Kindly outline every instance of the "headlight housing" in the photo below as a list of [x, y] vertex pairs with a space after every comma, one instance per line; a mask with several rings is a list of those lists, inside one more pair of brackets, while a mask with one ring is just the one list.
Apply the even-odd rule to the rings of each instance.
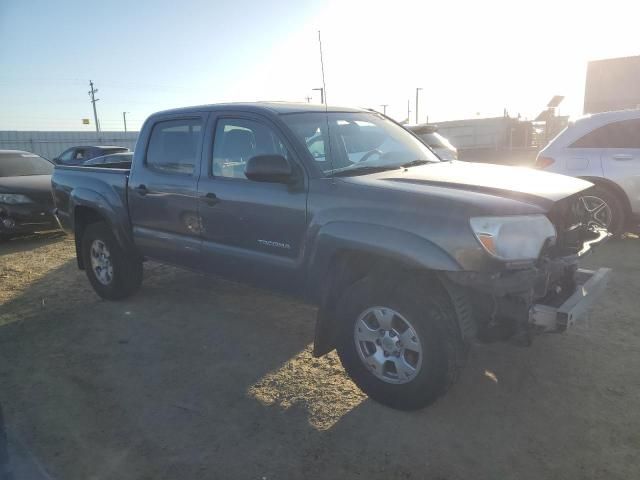
[[34, 202], [30, 198], [24, 195], [20, 194], [14, 194], [0, 193], [0, 203], [12, 205], [23, 204], [29, 204]]
[[545, 215], [518, 215], [516, 216], [490, 217], [474, 217], [469, 220], [476, 237], [486, 251], [493, 256], [501, 260], [512, 261], [534, 260], [538, 258], [541, 250], [547, 240], [556, 241], [556, 231], [553, 225]]

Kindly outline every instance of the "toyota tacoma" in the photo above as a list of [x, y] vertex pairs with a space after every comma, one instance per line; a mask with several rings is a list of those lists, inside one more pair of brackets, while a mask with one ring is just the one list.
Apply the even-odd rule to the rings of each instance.
[[373, 399], [398, 409], [416, 409], [431, 403], [451, 385], [465, 361], [470, 344], [506, 339], [527, 346], [538, 332], [563, 332], [583, 318], [606, 284], [609, 269], [586, 271], [578, 266], [581, 257], [608, 235], [591, 217], [581, 200], [594, 186], [585, 180], [523, 168], [442, 160], [417, 137], [384, 115], [369, 110], [282, 103], [216, 104], [151, 114], [141, 129], [130, 169], [56, 166], [52, 179], [57, 218], [66, 230], [74, 233], [78, 264], [100, 297], [116, 300], [130, 296], [142, 285], [144, 260], [150, 259], [280, 291], [318, 306], [314, 352], [318, 357], [336, 349], [346, 370], [358, 386]]

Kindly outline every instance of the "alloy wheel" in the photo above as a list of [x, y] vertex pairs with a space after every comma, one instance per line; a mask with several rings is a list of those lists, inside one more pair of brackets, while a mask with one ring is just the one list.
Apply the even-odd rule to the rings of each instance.
[[419, 372], [422, 366], [423, 355], [422, 344], [415, 329], [407, 319], [398, 312], [388, 307], [376, 306], [367, 309], [360, 314], [355, 324], [354, 333], [354, 338], [356, 349], [361, 360], [368, 370], [379, 379], [387, 383], [400, 384], [407, 383], [413, 380]]
[[92, 242], [90, 250], [91, 266], [94, 273], [99, 282], [106, 286], [111, 284], [113, 280], [113, 265], [111, 259], [110, 253], [105, 243], [101, 239], [97, 239]]

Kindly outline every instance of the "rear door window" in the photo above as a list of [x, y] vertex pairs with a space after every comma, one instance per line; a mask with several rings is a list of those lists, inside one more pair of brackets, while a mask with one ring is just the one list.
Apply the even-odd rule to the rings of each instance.
[[608, 124], [598, 128], [580, 138], [571, 145], [572, 148], [640, 148], [640, 119], [632, 119]]
[[146, 157], [146, 163], [149, 168], [167, 173], [192, 175], [200, 152], [202, 133], [202, 123], [200, 119], [192, 118], [160, 121], [154, 125], [149, 142]]

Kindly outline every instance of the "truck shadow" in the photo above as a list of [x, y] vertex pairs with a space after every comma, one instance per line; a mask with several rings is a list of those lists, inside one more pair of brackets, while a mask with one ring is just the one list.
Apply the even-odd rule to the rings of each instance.
[[62, 231], [46, 231], [48, 232], [36, 233], [27, 235], [19, 236], [5, 240], [0, 240], [0, 256], [11, 253], [24, 252], [31, 250], [36, 246], [40, 246], [53, 243], [60, 241], [65, 235]]
[[[607, 260], [627, 267], [609, 288], [621, 293], [616, 306], [607, 301], [593, 312], [593, 321], [570, 335], [539, 338], [530, 349], [501, 344], [473, 347], [467, 369], [451, 392], [428, 409], [416, 412], [396, 412], [366, 399], [346, 377], [335, 354], [318, 360], [309, 356], [316, 311], [309, 306], [256, 289], [152, 264], [145, 266], [145, 282], [140, 293], [125, 302], [100, 301], [72, 259], [56, 268], [0, 308], [0, 317], [13, 319], [0, 329], [0, 398], [8, 422], [55, 478], [339, 478], [344, 477], [381, 478], [533, 478], [597, 476], [633, 478], [630, 460], [602, 470], [613, 454], [602, 445], [602, 435], [615, 435], [622, 452], [633, 450], [631, 427], [638, 418], [633, 400], [639, 392], [628, 377], [640, 368], [636, 347], [640, 334], [630, 296], [637, 285], [638, 266], [629, 267], [629, 255], [638, 255], [638, 243], [616, 243], [593, 262]], [[622, 354], [627, 366], [622, 372], [618, 367]], [[611, 334], [612, 323], [622, 327], [619, 333]]]

